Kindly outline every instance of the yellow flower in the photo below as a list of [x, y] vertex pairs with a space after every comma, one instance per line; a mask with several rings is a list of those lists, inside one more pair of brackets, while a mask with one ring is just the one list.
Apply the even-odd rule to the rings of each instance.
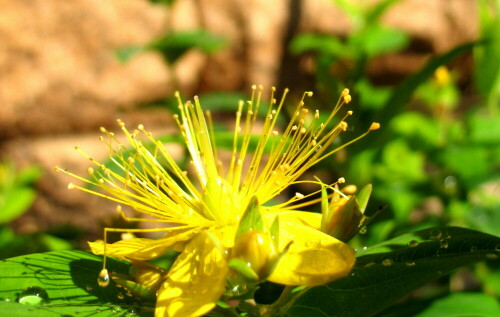
[[[241, 258], [263, 253], [254, 249], [261, 242], [253, 242], [232, 252], [241, 218], [251, 202], [256, 201], [267, 232], [277, 218], [278, 229], [277, 249], [270, 247], [268, 259], [274, 259], [276, 252], [283, 253], [271, 272], [265, 272], [270, 281], [287, 285], [319, 285], [347, 275], [355, 263], [355, 251], [342, 242], [320, 231], [321, 214], [297, 211], [319, 200], [307, 200], [311, 195], [297, 194], [283, 203], [271, 205], [271, 200], [292, 184], [299, 182], [298, 177], [312, 166], [355, 140], [335, 148], [330, 148], [337, 136], [347, 128], [346, 117], [353, 113], [349, 111], [335, 123], [335, 117], [343, 105], [351, 99], [347, 88], [327, 118], [321, 119], [318, 111], [312, 112], [305, 106], [305, 98], [313, 95], [307, 91], [295, 110], [290, 113], [291, 119], [283, 131], [277, 127], [278, 114], [283, 110], [287, 89], [278, 102], [273, 87], [270, 105], [262, 123], [258, 118], [262, 88], [253, 86], [251, 101], [239, 103], [232, 140], [232, 152], [226, 166], [220, 161], [209, 113], [204, 113], [197, 97], [191, 102], [183, 103], [177, 93], [180, 115], [174, 115], [191, 158], [187, 172], [176, 163], [161, 141], [155, 138], [141, 125], [131, 133], [120, 120], [120, 126], [132, 148], [127, 147], [120, 143], [112, 132], [101, 129], [107, 136], [100, 139], [109, 147], [111, 164], [107, 167], [83, 153], [97, 168], [89, 168], [90, 180], [65, 171], [69, 175], [101, 188], [105, 193], [74, 184], [68, 185], [119, 203], [118, 211], [129, 221], [145, 221], [165, 224], [156, 229], [131, 229], [105, 228], [104, 241], [108, 232], [143, 232], [160, 231], [167, 232], [159, 239], [134, 238], [119, 241], [113, 244], [90, 242], [93, 253], [136, 261], [148, 260], [160, 256], [170, 248], [181, 252], [157, 291], [156, 316], [200, 316], [210, 311], [227, 289], [227, 280], [231, 270], [228, 265], [232, 255], [251, 250]], [[129, 206], [148, 218], [132, 218], [125, 216], [121, 206]], [[258, 272], [270, 267], [266, 261], [250, 261], [257, 264]], [[259, 235], [248, 235], [269, 246]], [[375, 124], [361, 137], [379, 126]], [[101, 281], [106, 284], [106, 270]], [[157, 277], [162, 274], [150, 274]]]

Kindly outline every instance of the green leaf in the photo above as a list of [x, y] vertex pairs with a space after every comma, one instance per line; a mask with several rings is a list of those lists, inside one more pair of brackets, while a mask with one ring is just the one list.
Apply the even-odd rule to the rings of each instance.
[[355, 90], [359, 95], [359, 103], [361, 107], [369, 109], [378, 110], [382, 108], [386, 103], [390, 96], [391, 92], [391, 88], [383, 86], [375, 86], [370, 83], [366, 78], [362, 78], [355, 83]]
[[26, 168], [20, 171], [16, 170], [12, 162], [0, 163], [0, 224], [7, 223], [17, 218], [25, 212], [31, 205], [36, 197], [36, 192], [32, 185], [40, 176], [42, 172], [40, 168], [34, 166]]
[[460, 267], [489, 259], [498, 260], [500, 253], [500, 238], [468, 229], [455, 227], [436, 227], [404, 235], [359, 252], [356, 265], [350, 276], [322, 286], [310, 288], [298, 293], [297, 297], [281, 308], [276, 308], [280, 316], [329, 316], [333, 317], [362, 316], [367, 317], [372, 316], [393, 304], [425, 284], [439, 277], [443, 276]]
[[40, 167], [36, 166], [31, 166], [24, 169], [20, 170], [16, 176], [16, 184], [19, 185], [31, 186], [32, 185], [39, 179], [43, 172], [42, 171]]
[[498, 57], [500, 54], [500, 19], [498, 19], [498, 13], [500, 9], [500, 4], [497, 0], [495, 5], [493, 1], [479, 1], [479, 12], [481, 27], [481, 36], [486, 39], [485, 45], [478, 47], [474, 49], [474, 82], [476, 87], [480, 94], [487, 97], [488, 104], [498, 110], [498, 101], [500, 98], [500, 60]]
[[350, 37], [349, 42], [361, 48], [362, 51], [370, 58], [380, 55], [398, 51], [404, 48], [409, 43], [409, 38], [407, 34], [399, 30], [389, 28], [377, 25], [373, 25], [359, 33]]
[[[445, 166], [446, 166], [462, 177], [468, 182], [471, 182], [467, 185], [471, 186], [479, 181], [482, 176], [487, 175], [488, 171], [492, 169], [490, 165], [495, 161], [489, 157], [487, 149], [481, 146], [471, 146], [465, 145], [463, 146], [451, 146], [444, 149], [441, 154], [441, 158]], [[471, 168], [472, 165], [475, 168]]]
[[372, 192], [372, 188], [373, 188], [372, 184], [367, 184], [367, 185], [363, 187], [360, 191], [357, 196], [358, 206], [359, 204], [359, 210], [364, 214], [365, 211], [368, 204], [368, 202]]
[[487, 113], [477, 113], [470, 117], [469, 121], [470, 127], [470, 134], [471, 140], [475, 142], [487, 144], [496, 145], [500, 144], [500, 116], [496, 115], [491, 115]]
[[239, 258], [234, 258], [229, 261], [228, 266], [233, 270], [249, 281], [258, 281], [259, 277], [255, 271], [253, 271], [251, 267], [249, 267], [245, 261]]
[[400, 0], [384, 0], [375, 4], [370, 8], [365, 17], [367, 25], [377, 23], [382, 15], [397, 2], [402, 1]]
[[500, 305], [494, 297], [480, 293], [455, 293], [443, 298], [436, 300], [426, 309], [422, 312], [414, 316], [417, 317], [432, 317], [436, 316], [445, 317], [464, 317], [468, 316], [483, 317], [495, 317], [500, 316]]
[[126, 47], [120, 48], [115, 51], [115, 55], [117, 59], [121, 62], [126, 62], [138, 54], [144, 51], [144, 47], [138, 46], [128, 46]]
[[374, 172], [379, 178], [386, 181], [390, 184], [412, 184], [421, 182], [427, 179], [424, 170], [425, 158], [423, 154], [412, 150], [408, 145], [404, 139], [395, 139], [388, 143], [384, 148], [382, 154], [382, 158], [383, 164], [376, 166]]
[[415, 139], [418, 143], [420, 148], [425, 147], [421, 145], [434, 147], [438, 145], [440, 140], [440, 135], [439, 122], [423, 115], [423, 114], [416, 112], [412, 112], [408, 111], [400, 114], [393, 119], [390, 124], [390, 128], [399, 135], [403, 136], [406, 139]]
[[[378, 122], [383, 126], [387, 124], [398, 112], [402, 110], [404, 105], [409, 101], [414, 92], [418, 87], [432, 76], [438, 67], [448, 64], [460, 56], [483, 44], [482, 42], [473, 42], [471, 43], [467, 43], [457, 47], [442, 55], [437, 56], [430, 60], [420, 71], [409, 77], [395, 89], [383, 110], [379, 111], [377, 114], [377, 118], [376, 122]], [[383, 133], [379, 133], [380, 138]]]
[[15, 219], [24, 213], [31, 205], [36, 197], [36, 192], [33, 188], [27, 187], [13, 187], [1, 193], [0, 194], [0, 224], [9, 222]]
[[149, 44], [149, 48], [151, 49], [160, 51], [168, 62], [174, 63], [184, 54], [190, 49], [196, 48], [205, 53], [210, 54], [214, 53], [225, 45], [226, 41], [224, 38], [202, 30], [194, 30], [190, 31], [181, 31], [167, 34], [161, 38]]
[[[0, 261], [0, 299], [0, 315], [33, 316], [122, 316], [135, 312], [135, 316], [152, 316], [153, 306], [127, 296], [112, 281], [107, 288], [102, 288], [97, 285], [97, 277], [102, 267], [101, 257], [82, 251], [60, 251], [54, 252], [33, 254]], [[36, 287], [46, 291], [47, 299], [38, 305], [32, 306], [22, 305], [17, 302], [23, 297], [23, 291], [31, 287]], [[112, 258], [107, 258], [107, 267], [109, 271], [124, 274], [128, 274], [129, 264]]]
[[[227, 92], [221, 91], [219, 92], [208, 92], [200, 95], [199, 98], [200, 102], [205, 110], [216, 111], [227, 111], [231, 113], [235, 113], [238, 108], [239, 100], [246, 100], [249, 98], [246, 94], [235, 92]], [[264, 106], [262, 106], [259, 113], [263, 115], [267, 114], [267, 104]]]
[[304, 53], [310, 51], [317, 53], [322, 54], [329, 56], [340, 57], [346, 57], [348, 51], [345, 45], [337, 38], [329, 35], [313, 34], [300, 34], [293, 39], [290, 44], [290, 50], [293, 54], [297, 54]]
[[265, 232], [265, 227], [264, 222], [261, 215], [259, 203], [256, 197], [254, 196], [249, 203], [243, 215], [236, 233], [236, 238], [250, 231], [255, 230]]

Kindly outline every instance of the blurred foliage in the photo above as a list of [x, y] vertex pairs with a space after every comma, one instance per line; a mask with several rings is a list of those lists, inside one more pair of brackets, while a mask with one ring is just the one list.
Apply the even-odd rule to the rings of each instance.
[[36, 167], [30, 167], [20, 171], [16, 170], [12, 162], [5, 162], [0, 164], [0, 259], [30, 253], [68, 249], [72, 248], [72, 244], [62, 239], [47, 233], [41, 233], [21, 235], [17, 234], [10, 228], [9, 223], [23, 215], [30, 207], [33, 203], [36, 197], [36, 191], [34, 184], [41, 175], [41, 170]]
[[[441, 55], [433, 56], [426, 65], [397, 85], [387, 86], [375, 85], [366, 74], [367, 67], [376, 57], [404, 51], [410, 42], [409, 36], [403, 31], [383, 25], [380, 20], [384, 13], [401, 0], [385, 0], [374, 3], [356, 3], [346, 0], [332, 0], [352, 21], [352, 30], [344, 39], [328, 34], [309, 33], [297, 35], [289, 45], [291, 54], [312, 56], [315, 64], [315, 88], [320, 104], [334, 104], [340, 91], [349, 86], [356, 108], [355, 115], [350, 120], [352, 136], [374, 121], [382, 123], [382, 130], [351, 146], [343, 153], [347, 158], [336, 157], [322, 164], [324, 168], [346, 178], [350, 183], [360, 185], [373, 184], [372, 214], [378, 206], [387, 207], [379, 218], [369, 226], [367, 232], [352, 241], [353, 246], [360, 248], [377, 244], [406, 232], [435, 226], [451, 224], [472, 228], [485, 233], [497, 234], [500, 227], [500, 113], [500, 23], [498, 17], [499, 2], [485, 0], [477, 1], [481, 31], [481, 41], [460, 45]], [[223, 47], [223, 40], [202, 31], [167, 34], [146, 47], [162, 53], [168, 63], [175, 63], [187, 51], [194, 48], [210, 54]], [[464, 92], [459, 85], [461, 74], [450, 65], [465, 54], [473, 54], [474, 72], [473, 77], [474, 97], [464, 102]], [[203, 105], [212, 111], [232, 111], [242, 95], [216, 92], [200, 97]], [[500, 297], [500, 279], [487, 280], [486, 276], [500, 276], [499, 270], [492, 264], [484, 264], [475, 269], [474, 279], [481, 280], [483, 290], [493, 296]], [[439, 293], [440, 300], [430, 306], [431, 300], [406, 304], [417, 305], [426, 317], [425, 307], [429, 306], [429, 311], [458, 299], [464, 294], [450, 295]], [[231, 142], [226, 142], [228, 130], [221, 126], [216, 129], [220, 147], [231, 147]], [[176, 100], [167, 100], [160, 103], [170, 109], [176, 109]], [[492, 298], [478, 296], [473, 300], [478, 306]], [[143, 49], [131, 48], [128, 57]]]
[[[478, 1], [478, 9], [481, 26], [481, 40], [475, 43], [468, 43], [433, 58], [421, 69], [396, 86], [375, 86], [365, 74], [366, 66], [374, 57], [403, 50], [408, 43], [408, 36], [401, 32], [380, 25], [379, 17], [398, 0], [386, 0], [374, 5], [359, 5], [345, 0], [332, 0], [353, 20], [353, 32], [344, 38], [320, 34], [300, 34], [291, 41], [290, 51], [295, 54], [312, 54], [315, 62], [316, 85], [322, 99], [332, 104], [343, 87], [350, 87], [353, 92], [356, 111], [351, 126], [358, 130], [374, 121], [382, 122], [382, 129], [347, 149], [348, 159], [333, 159], [325, 164], [329, 167], [338, 166], [337, 173], [345, 177], [349, 183], [361, 185], [372, 183], [375, 204], [389, 207], [368, 228], [367, 233], [352, 242], [358, 247], [373, 245], [405, 232], [437, 225], [452, 224], [471, 228], [491, 234], [498, 234], [500, 223], [500, 22], [498, 16], [500, 1]], [[472, 53], [474, 62], [473, 91], [465, 93], [458, 83], [461, 74], [448, 65], [461, 56]], [[482, 290], [499, 299], [500, 280], [489, 281], [486, 276], [500, 276], [498, 265], [481, 265], [475, 272], [473, 279], [482, 283]], [[442, 298], [429, 306], [429, 310], [419, 315], [428, 316], [437, 308], [463, 298], [463, 293]], [[477, 296], [472, 300], [476, 306], [491, 301], [491, 297]]]
[[[120, 48], [115, 52], [118, 60], [125, 63], [136, 55], [146, 51], [153, 51], [159, 53], [170, 67], [167, 69], [173, 69], [174, 65], [187, 53], [192, 50], [197, 50], [208, 55], [213, 54], [224, 48], [227, 43], [227, 39], [223, 36], [211, 33], [203, 29], [183, 30], [174, 31], [169, 28], [163, 34], [151, 42], [143, 46], [129, 46]], [[202, 97], [211, 100], [215, 110], [232, 109], [237, 102], [246, 96], [245, 95], [232, 92], [211, 92], [199, 97]], [[145, 106], [162, 107], [175, 112], [177, 109], [177, 100], [173, 97], [166, 98], [152, 102]], [[171, 6], [176, 0], [150, 0], [150, 2], [167, 7]], [[175, 72], [170, 72], [175, 90], [180, 90]]]

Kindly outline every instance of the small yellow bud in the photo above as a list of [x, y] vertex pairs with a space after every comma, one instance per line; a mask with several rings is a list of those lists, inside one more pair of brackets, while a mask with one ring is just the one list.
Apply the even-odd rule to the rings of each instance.
[[357, 189], [357, 186], [353, 184], [349, 184], [351, 185], [348, 185], [342, 188], [342, 193], [347, 194], [352, 194], [356, 193]]
[[134, 277], [136, 283], [149, 290], [156, 293], [161, 284], [164, 280], [167, 272], [162, 268], [154, 264], [148, 262], [132, 260], [130, 270], [130, 275]]
[[376, 122], [373, 122], [370, 127], [370, 130], [376, 130], [380, 128], [380, 124]]
[[251, 269], [255, 272], [260, 280], [266, 279], [272, 272], [279, 257], [279, 253], [270, 235], [270, 234], [260, 231], [253, 230], [245, 233], [238, 238], [235, 242], [235, 244], [231, 252], [231, 257], [240, 259]]
[[295, 197], [299, 199], [304, 198], [304, 195], [302, 193], [296, 192], [295, 195]]

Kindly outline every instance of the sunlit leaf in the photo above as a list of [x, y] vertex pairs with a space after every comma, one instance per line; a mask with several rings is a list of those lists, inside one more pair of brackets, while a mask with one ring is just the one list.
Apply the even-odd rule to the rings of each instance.
[[[126, 295], [125, 291], [119, 289], [113, 282], [106, 288], [102, 288], [97, 285], [97, 277], [102, 267], [101, 257], [82, 251], [60, 251], [54, 252], [33, 254], [0, 261], [0, 299], [0, 315], [31, 316], [114, 316], [125, 316], [134, 312], [136, 316], [152, 316], [153, 307], [147, 303], [138, 301], [134, 298]], [[40, 288], [46, 292], [46, 299], [37, 305], [33, 306], [23, 305], [17, 302], [23, 297], [23, 291], [31, 287]], [[124, 274], [128, 274], [128, 263], [108, 258], [107, 267], [109, 271]]]
[[446, 275], [459, 267], [486, 260], [498, 261], [500, 254], [500, 238], [498, 237], [467, 229], [455, 227], [438, 227], [407, 234], [359, 252], [356, 266], [350, 276], [325, 285], [304, 290], [298, 294], [295, 300], [277, 310], [280, 316], [329, 316], [333, 317], [362, 316], [367, 317], [372, 316], [393, 304], [425, 284], [439, 277]]

